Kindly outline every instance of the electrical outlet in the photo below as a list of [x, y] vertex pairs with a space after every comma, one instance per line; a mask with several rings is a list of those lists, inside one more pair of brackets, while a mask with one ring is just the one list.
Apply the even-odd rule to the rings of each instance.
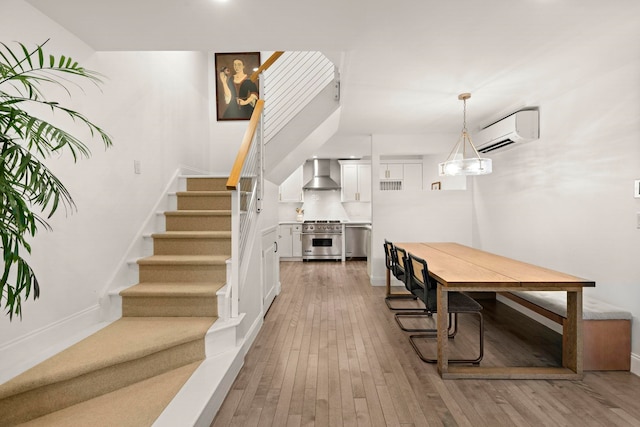
[[137, 174], [141, 174], [141, 164], [140, 160], [134, 160], [134, 173]]

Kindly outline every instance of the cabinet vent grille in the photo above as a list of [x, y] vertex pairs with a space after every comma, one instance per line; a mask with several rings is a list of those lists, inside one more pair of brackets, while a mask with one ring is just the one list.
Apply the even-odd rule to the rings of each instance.
[[402, 181], [400, 180], [383, 180], [385, 181], [380, 181], [380, 191], [401, 191], [402, 189]]

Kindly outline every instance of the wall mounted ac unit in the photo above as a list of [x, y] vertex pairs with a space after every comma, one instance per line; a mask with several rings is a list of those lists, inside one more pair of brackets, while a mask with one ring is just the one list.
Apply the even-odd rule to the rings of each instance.
[[482, 153], [487, 153], [514, 147], [526, 142], [539, 138], [539, 114], [538, 110], [521, 110], [510, 115], [482, 129], [475, 137], [474, 143], [478, 151]]

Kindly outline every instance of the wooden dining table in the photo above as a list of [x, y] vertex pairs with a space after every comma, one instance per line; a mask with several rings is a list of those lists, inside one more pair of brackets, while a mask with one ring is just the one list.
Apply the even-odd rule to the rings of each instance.
[[[427, 261], [430, 275], [437, 283], [437, 368], [442, 378], [449, 379], [467, 378], [502, 379], [579, 379], [583, 378], [582, 353], [582, 288], [595, 286], [595, 282], [574, 276], [487, 252], [457, 243], [445, 242], [394, 243], [394, 245]], [[447, 292], [505, 292], [516, 291], [566, 291], [567, 299], [567, 320], [564, 325], [563, 332], [562, 367], [511, 366], [476, 366], [456, 364], [449, 364], [448, 333], [448, 299]]]

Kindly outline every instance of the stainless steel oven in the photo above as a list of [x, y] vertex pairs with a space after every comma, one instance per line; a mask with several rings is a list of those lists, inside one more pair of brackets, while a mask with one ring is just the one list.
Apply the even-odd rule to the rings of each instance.
[[301, 237], [302, 241], [302, 256], [303, 260], [342, 260], [343, 235], [342, 231], [343, 227], [340, 221], [305, 221], [302, 227]]

